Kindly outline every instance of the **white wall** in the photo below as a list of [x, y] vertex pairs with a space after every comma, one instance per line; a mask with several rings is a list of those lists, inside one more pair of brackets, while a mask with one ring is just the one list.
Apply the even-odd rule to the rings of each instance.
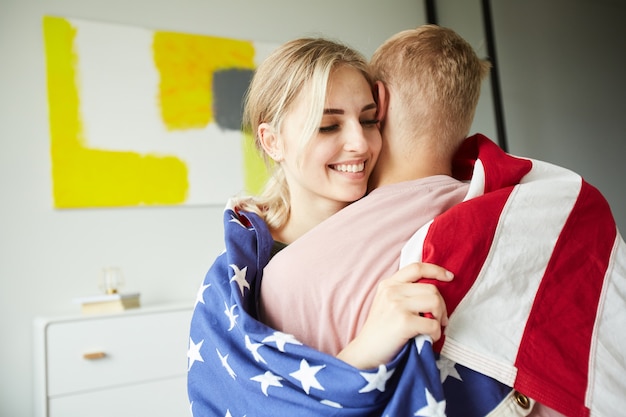
[[143, 27], [280, 43], [295, 37], [320, 33], [343, 40], [369, 56], [382, 41], [395, 32], [425, 23], [422, 2], [410, 0], [379, 1], [375, 0], [319, 0], [315, 2], [295, 2], [288, 0], [245, 1], [185, 0], [111, 0], [105, 1], [69, 0], [0, 0], [0, 335], [0, 416], [32, 416], [32, 346], [31, 323], [35, 316], [79, 311], [70, 301], [75, 297], [91, 294], [96, 290], [96, 278], [102, 266], [117, 265], [123, 269], [130, 286], [141, 291], [143, 304], [177, 301], [193, 302], [198, 284], [222, 246], [221, 207], [140, 208], [118, 209], [56, 210], [52, 208], [51, 179], [44, 57], [42, 38], [42, 16], [48, 14]]
[[626, 233], [626, 195], [624, 183], [626, 176], [626, 81], [624, 74], [626, 59], [626, 2], [618, 0], [528, 0], [524, 1], [492, 0], [506, 124], [511, 152], [549, 161], [575, 170], [603, 193], [609, 202], [622, 234]]
[[[623, 161], [626, 151], [626, 79], [624, 72], [626, 61], [626, 2], [619, 0], [525, 0], [492, 0], [491, 5], [508, 146], [511, 153], [543, 160], [567, 167], [577, 172], [602, 192], [609, 202], [621, 232], [626, 234], [626, 193], [623, 182], [626, 177], [626, 165]], [[472, 43], [482, 56], [486, 56], [484, 33], [482, 29], [481, 0], [437, 0], [439, 24], [453, 28]], [[474, 130], [489, 134], [495, 140], [492, 115], [488, 111], [491, 101], [483, 95]], [[482, 94], [491, 94], [490, 86], [485, 86]]]
[[[457, 33], [470, 43], [480, 58], [488, 59], [488, 49], [484, 30], [481, 1], [477, 0], [437, 0], [436, 5], [438, 24], [454, 29]], [[470, 134], [481, 133], [497, 142], [497, 128], [490, 80], [486, 79], [482, 85], [481, 94]]]

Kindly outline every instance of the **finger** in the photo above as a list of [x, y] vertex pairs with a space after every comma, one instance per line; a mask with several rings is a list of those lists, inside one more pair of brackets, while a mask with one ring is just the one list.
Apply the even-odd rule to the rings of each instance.
[[446, 305], [440, 295], [426, 294], [421, 294], [413, 297], [407, 297], [401, 300], [397, 300], [396, 311], [404, 311], [413, 316], [417, 316], [441, 322], [441, 324], [445, 326], [448, 320]]
[[430, 308], [425, 305], [429, 300], [425, 299], [420, 307], [421, 311], [419, 314], [426, 318], [433, 319], [439, 322], [441, 326], [447, 326], [448, 322], [448, 317], [446, 305], [444, 301], [439, 297], [435, 300], [431, 301], [435, 304]]
[[434, 341], [438, 340], [441, 336], [442, 331], [440, 323], [436, 320], [426, 318], [422, 316], [414, 316], [405, 322], [406, 328], [405, 326], [406, 332], [403, 334], [409, 339], [418, 335], [422, 334], [430, 336]]
[[440, 325], [437, 321], [426, 319], [420, 324], [423, 326], [420, 334], [422, 334], [430, 336], [434, 342], [440, 339], [442, 334], [442, 329]]
[[409, 264], [402, 268], [391, 277], [389, 277], [399, 282], [415, 282], [423, 278], [427, 278], [436, 279], [440, 281], [448, 282], [452, 280], [454, 276], [454, 274], [444, 268], [434, 264], [426, 263], [418, 263]]

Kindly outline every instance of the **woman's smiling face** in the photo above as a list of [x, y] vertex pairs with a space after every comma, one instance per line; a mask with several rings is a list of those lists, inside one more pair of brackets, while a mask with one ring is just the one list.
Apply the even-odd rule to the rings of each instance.
[[318, 131], [302, 149], [300, 138], [310, 113], [311, 99], [306, 85], [286, 116], [281, 129], [282, 147], [282, 164], [290, 189], [292, 204], [299, 202], [316, 205], [336, 205], [340, 208], [362, 197], [366, 192], [368, 179], [380, 152], [382, 141], [376, 120], [377, 108], [370, 85], [361, 72], [349, 66], [342, 65], [332, 70], [329, 78], [323, 115]]

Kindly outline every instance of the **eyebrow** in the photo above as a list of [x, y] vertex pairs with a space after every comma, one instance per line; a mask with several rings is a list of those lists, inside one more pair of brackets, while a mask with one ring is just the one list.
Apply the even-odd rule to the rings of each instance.
[[[326, 108], [328, 109], [324, 109], [323, 113], [324, 115], [343, 114], [346, 112], [342, 109]], [[376, 103], [370, 103], [362, 108], [361, 111], [362, 112], [372, 109], [376, 109], [377, 106]]]

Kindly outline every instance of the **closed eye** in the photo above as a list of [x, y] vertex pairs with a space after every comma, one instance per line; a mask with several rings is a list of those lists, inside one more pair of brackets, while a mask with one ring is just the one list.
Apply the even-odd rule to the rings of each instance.
[[367, 120], [361, 121], [361, 124], [366, 127], [377, 127], [377, 126], [380, 121], [381, 120], [375, 119], [371, 119]]
[[[320, 133], [328, 133], [336, 130], [340, 128], [339, 124], [332, 124], [334, 125], [322, 126], [318, 129]], [[379, 120], [377, 119], [367, 119], [369, 120], [364, 120], [360, 121], [360, 124], [366, 128], [375, 127], [377, 127]]]
[[327, 126], [322, 126], [319, 128], [319, 132], [322, 133], [326, 133], [331, 132], [338, 129], [339, 127], [339, 125], [338, 124], [335, 124]]

